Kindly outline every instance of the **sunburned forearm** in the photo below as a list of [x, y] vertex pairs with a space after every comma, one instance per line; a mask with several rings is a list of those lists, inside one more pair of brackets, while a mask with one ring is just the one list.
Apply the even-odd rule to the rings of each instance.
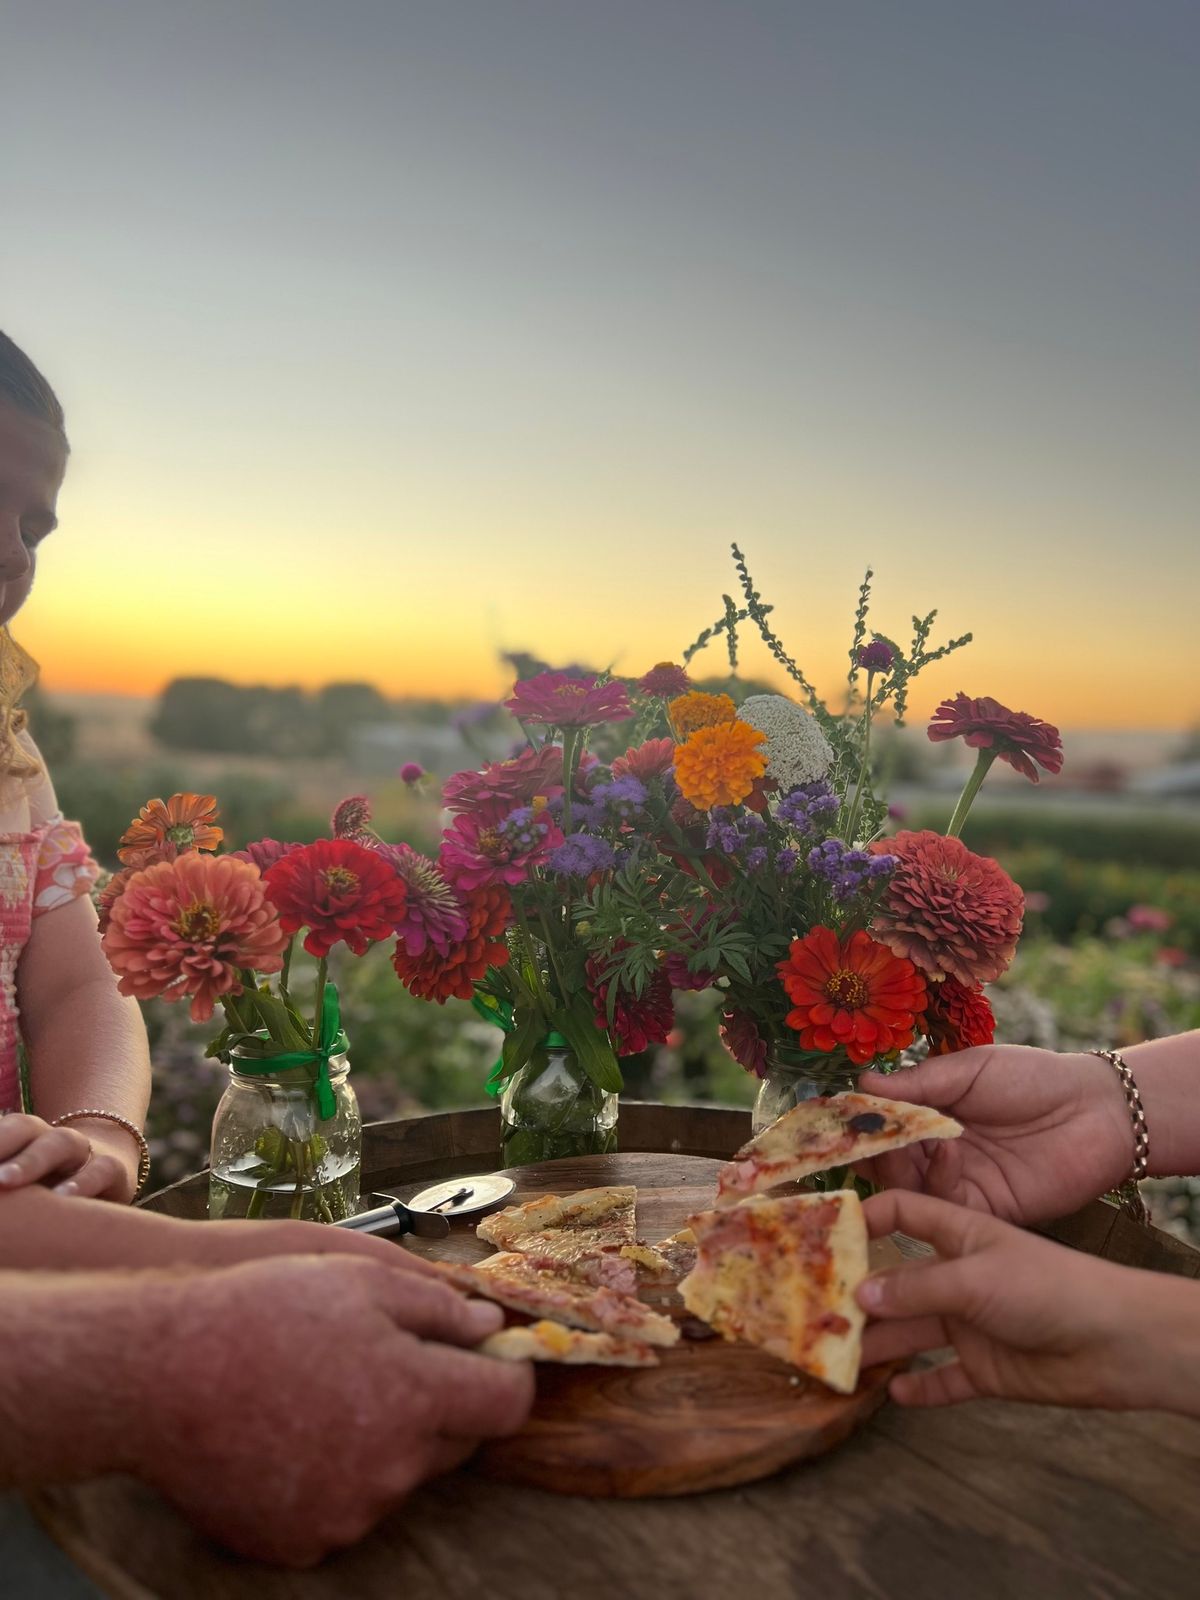
[[94, 1201], [66, 1198], [38, 1185], [0, 1195], [0, 1271], [16, 1268], [53, 1271], [164, 1266], [188, 1260], [194, 1255], [198, 1233], [208, 1225], [190, 1223]]
[[135, 1468], [140, 1450], [136, 1430], [145, 1411], [144, 1375], [169, 1328], [163, 1297], [152, 1282], [122, 1274], [56, 1275], [0, 1272], [0, 1487], [46, 1483]]
[[1149, 1161], [1152, 1176], [1192, 1175], [1200, 1171], [1200, 1029], [1189, 1033], [1153, 1040], [1121, 1052], [1136, 1078], [1145, 1109], [1150, 1142]]

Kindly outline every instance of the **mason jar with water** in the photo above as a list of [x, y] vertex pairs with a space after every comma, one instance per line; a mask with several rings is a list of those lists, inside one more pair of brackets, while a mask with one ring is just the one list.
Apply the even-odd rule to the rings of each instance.
[[229, 1057], [230, 1081], [217, 1110], [212, 1131], [209, 1201], [209, 1218], [294, 1218], [331, 1224], [355, 1213], [360, 1198], [361, 1122], [356, 1096], [348, 1080], [349, 1062], [345, 1052], [329, 1057], [327, 1076], [316, 1065], [273, 1067], [270, 1057], [251, 1056], [234, 1048]]

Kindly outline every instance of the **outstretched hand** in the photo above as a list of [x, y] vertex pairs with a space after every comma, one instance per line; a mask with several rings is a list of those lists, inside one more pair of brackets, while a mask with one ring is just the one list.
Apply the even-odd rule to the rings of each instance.
[[914, 1145], [865, 1162], [859, 1171], [880, 1186], [921, 1192], [1010, 1221], [1027, 1224], [1067, 1215], [1126, 1179], [1133, 1160], [1133, 1138], [1119, 1079], [1107, 1063], [1095, 1057], [1014, 1046], [987, 1046], [929, 1059], [913, 1069], [893, 1074], [863, 1073], [859, 1083], [864, 1092], [936, 1108], [964, 1124], [961, 1138]]
[[952, 1346], [958, 1360], [891, 1379], [890, 1394], [901, 1405], [939, 1405], [986, 1397], [1111, 1409], [1160, 1408], [1200, 1415], [1200, 1284], [1121, 1267], [1026, 1233], [993, 1218], [921, 1195], [889, 1190], [866, 1201], [865, 1212], [873, 1238], [900, 1231], [933, 1245], [941, 1260], [912, 1263], [874, 1275], [860, 1286], [857, 1299], [873, 1320], [864, 1334], [863, 1361], [868, 1366]]

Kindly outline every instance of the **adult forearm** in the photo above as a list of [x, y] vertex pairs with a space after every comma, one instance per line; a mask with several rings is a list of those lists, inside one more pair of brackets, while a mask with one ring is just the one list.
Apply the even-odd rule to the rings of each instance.
[[1152, 1176], [1192, 1175], [1200, 1171], [1200, 1029], [1189, 1033], [1153, 1040], [1121, 1051], [1135, 1076], [1145, 1109], [1150, 1141], [1149, 1162]]
[[0, 1273], [0, 1487], [37, 1484], [132, 1469], [137, 1465], [139, 1419], [144, 1413], [144, 1375], [169, 1328], [161, 1286], [126, 1274], [78, 1274]]
[[48, 1121], [69, 1112], [94, 1107], [113, 1112], [142, 1127], [150, 1097], [150, 1061], [145, 1028], [136, 1002], [119, 996], [111, 977], [99, 977], [72, 991], [60, 1004], [46, 1008], [37, 1021], [27, 1015], [24, 1026], [31, 1065], [33, 1110]]

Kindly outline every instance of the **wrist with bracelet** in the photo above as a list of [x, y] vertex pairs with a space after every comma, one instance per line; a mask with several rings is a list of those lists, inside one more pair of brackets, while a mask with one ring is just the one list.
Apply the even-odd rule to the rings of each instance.
[[138, 1150], [138, 1170], [135, 1190], [132, 1198], [135, 1202], [143, 1192], [150, 1173], [151, 1158], [148, 1144], [142, 1131], [130, 1120], [114, 1112], [98, 1108], [85, 1108], [65, 1113], [53, 1119], [51, 1126], [60, 1127], [83, 1121], [94, 1120], [110, 1123], [126, 1132], [134, 1141]]
[[1089, 1052], [1110, 1064], [1119, 1077], [1131, 1120], [1134, 1143], [1134, 1159], [1130, 1176], [1115, 1190], [1124, 1209], [1136, 1220], [1143, 1223], [1149, 1223], [1149, 1214], [1138, 1189], [1138, 1183], [1149, 1174], [1149, 1133], [1144, 1107], [1134, 1074], [1118, 1051], [1098, 1048]]

